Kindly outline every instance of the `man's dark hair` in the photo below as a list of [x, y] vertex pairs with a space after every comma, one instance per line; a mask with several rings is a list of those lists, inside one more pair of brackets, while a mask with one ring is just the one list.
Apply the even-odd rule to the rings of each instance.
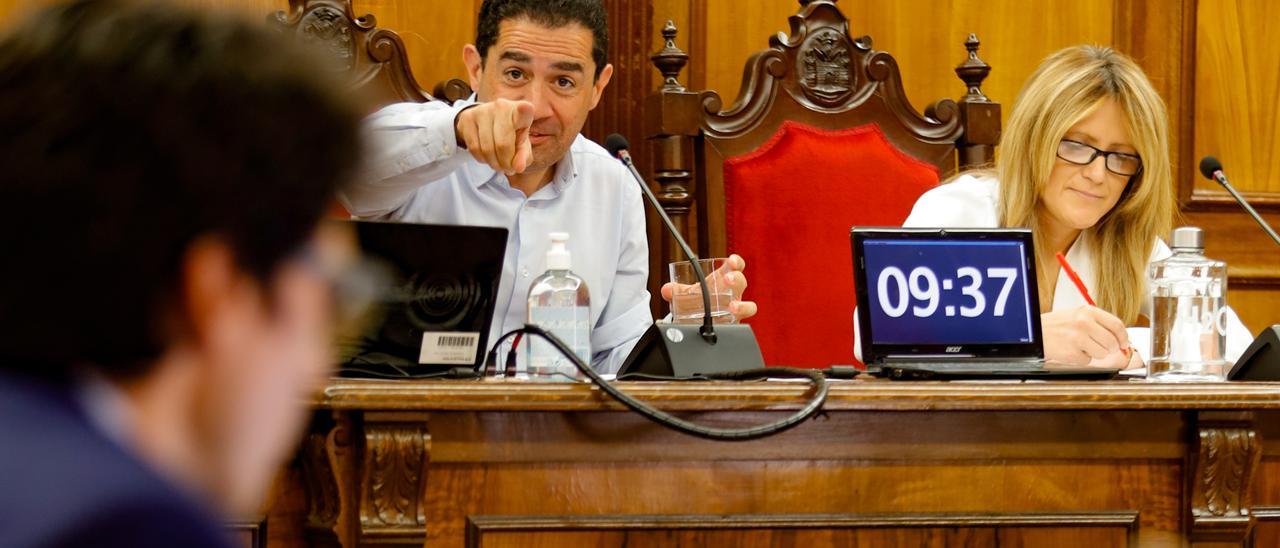
[[483, 64], [490, 48], [496, 43], [501, 22], [523, 17], [549, 28], [560, 28], [575, 22], [592, 32], [593, 38], [592, 58], [595, 64], [595, 79], [599, 77], [607, 63], [608, 47], [607, 13], [600, 0], [484, 0], [479, 15], [475, 43]]
[[204, 236], [218, 237], [232, 249], [240, 269], [268, 284], [281, 264], [308, 242], [340, 182], [344, 182], [357, 161], [359, 115], [312, 57], [279, 33], [233, 17], [151, 2], [79, 0], [41, 11], [0, 39], [0, 205], [0, 253], [4, 257], [0, 287], [0, 368], [51, 377], [63, 376], [71, 367], [90, 363], [109, 376], [125, 379], [145, 373], [183, 327], [172, 325], [182, 262], [192, 242]]

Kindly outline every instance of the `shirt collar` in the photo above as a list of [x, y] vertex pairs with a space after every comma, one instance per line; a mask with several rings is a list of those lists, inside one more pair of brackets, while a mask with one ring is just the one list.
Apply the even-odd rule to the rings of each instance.
[[122, 448], [130, 448], [129, 437], [134, 421], [132, 410], [123, 391], [99, 373], [90, 369], [84, 369], [77, 374], [75, 384], [74, 397], [90, 424], [100, 433]]

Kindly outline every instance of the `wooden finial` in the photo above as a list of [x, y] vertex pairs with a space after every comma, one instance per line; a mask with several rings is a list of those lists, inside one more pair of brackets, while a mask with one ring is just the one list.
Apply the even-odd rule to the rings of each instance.
[[689, 55], [675, 45], [675, 39], [678, 33], [678, 29], [672, 20], [668, 20], [661, 32], [665, 40], [665, 47], [651, 56], [651, 61], [664, 77], [663, 89], [673, 91], [683, 91], [686, 89], [678, 82], [678, 76], [689, 60]]
[[986, 101], [986, 97], [981, 90], [981, 86], [991, 71], [991, 67], [977, 56], [980, 42], [975, 34], [969, 34], [965, 44], [968, 54], [967, 59], [956, 67], [955, 71], [961, 80], [965, 82], [967, 89], [966, 99]]

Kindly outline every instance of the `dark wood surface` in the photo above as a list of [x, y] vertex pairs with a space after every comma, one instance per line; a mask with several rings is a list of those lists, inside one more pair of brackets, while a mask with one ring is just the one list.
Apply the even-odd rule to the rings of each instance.
[[[294, 464], [279, 479], [266, 528], [271, 546], [342, 545], [467, 546], [993, 546], [1122, 546], [1245, 545], [1280, 538], [1280, 483], [1267, 472], [1280, 469], [1280, 384], [1235, 383], [1174, 385], [1124, 381], [1088, 383], [906, 383], [859, 381], [834, 383], [825, 414], [779, 436], [744, 442], [710, 442], [667, 430], [619, 407], [591, 385], [539, 384], [516, 381], [398, 382], [335, 380], [315, 402], [315, 421]], [[809, 388], [791, 382], [690, 383], [619, 383], [629, 394], [685, 417], [716, 426], [756, 424], [777, 419], [801, 406]]]

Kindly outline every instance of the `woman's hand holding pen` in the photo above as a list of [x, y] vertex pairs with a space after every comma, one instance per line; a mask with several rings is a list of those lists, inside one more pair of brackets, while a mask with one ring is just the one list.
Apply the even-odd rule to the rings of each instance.
[[1056, 259], [1088, 305], [1070, 311], [1042, 314], [1042, 326], [1046, 359], [1077, 365], [1088, 365], [1094, 367], [1118, 369], [1141, 367], [1143, 362], [1130, 344], [1124, 322], [1112, 314], [1098, 308], [1082, 280], [1069, 263], [1063, 253], [1056, 253]]
[[1131, 366], [1131, 353], [1124, 352], [1130, 345], [1125, 325], [1119, 318], [1097, 307], [1087, 305], [1073, 309], [1042, 314], [1041, 318], [1045, 355], [1047, 360], [1074, 365], [1087, 365], [1120, 369]]

